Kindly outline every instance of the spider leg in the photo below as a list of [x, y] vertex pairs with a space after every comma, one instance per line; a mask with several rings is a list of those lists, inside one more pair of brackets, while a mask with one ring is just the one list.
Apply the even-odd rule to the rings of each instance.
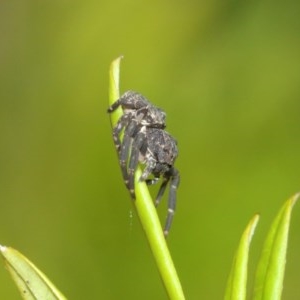
[[161, 201], [163, 195], [166, 189], [168, 183], [170, 179], [169, 175], [168, 177], [163, 177], [163, 181], [159, 189], [157, 196], [156, 195], [155, 206], [157, 207]]
[[131, 114], [124, 114], [119, 120], [116, 125], [113, 129], [113, 140], [118, 154], [120, 157], [121, 145], [120, 135], [123, 129], [127, 127], [130, 122], [131, 116]]
[[140, 153], [140, 149], [141, 149], [145, 141], [145, 135], [142, 129], [136, 136], [132, 142], [131, 152], [130, 156], [130, 160], [128, 166], [128, 188], [132, 198], [135, 199], [134, 183], [135, 177], [135, 172], [138, 165]]
[[170, 175], [169, 175], [171, 179], [170, 186], [169, 198], [168, 203], [168, 210], [167, 219], [165, 225], [164, 231], [164, 235], [167, 236], [169, 232], [172, 222], [175, 213], [176, 207], [176, 192], [180, 182], [180, 176], [178, 170], [177, 170], [174, 168], [172, 168]]
[[111, 105], [107, 110], [108, 113], [112, 113], [114, 111], [120, 106], [122, 106], [123, 110], [126, 109], [137, 109], [136, 104], [136, 102], [140, 99], [144, 99], [143, 96], [131, 91], [127, 91], [127, 92], [123, 94], [120, 98]]
[[107, 110], [108, 113], [110, 113], [116, 110], [121, 104], [121, 98], [120, 98], [112, 104]]
[[137, 131], [137, 126], [136, 122], [133, 121], [125, 128], [124, 135], [121, 147], [119, 154], [120, 164], [123, 178], [127, 188], [129, 189], [129, 174], [127, 168], [128, 160], [129, 155], [131, 155], [130, 152], [132, 152], [132, 143], [133, 145], [132, 137], [134, 136], [136, 129]]
[[146, 179], [148, 178], [151, 173], [152, 175], [153, 170], [155, 169], [156, 163], [157, 163], [155, 159], [152, 155], [152, 153], [148, 153], [150, 152], [146, 153], [146, 163], [147, 165], [145, 169], [144, 169], [142, 174], [140, 178], [139, 179], [140, 182], [145, 181], [149, 185], [156, 183], [156, 181], [159, 179]]
[[157, 183], [159, 179], [159, 177], [156, 177], [152, 179], [146, 179], [145, 181], [147, 185], [153, 185]]
[[122, 106], [123, 110], [136, 110], [146, 106], [150, 104], [149, 103], [148, 101], [145, 97], [138, 93], [133, 91], [127, 91], [116, 101], [107, 109], [107, 112], [110, 113], [114, 111], [120, 106]]

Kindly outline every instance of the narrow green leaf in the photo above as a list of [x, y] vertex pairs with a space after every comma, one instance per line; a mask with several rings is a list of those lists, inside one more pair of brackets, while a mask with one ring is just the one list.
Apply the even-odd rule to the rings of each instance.
[[281, 299], [286, 259], [287, 244], [290, 221], [292, 209], [300, 194], [296, 194], [285, 203], [274, 221], [270, 229], [263, 247], [262, 253], [259, 261], [256, 274], [254, 288], [254, 300], [263, 300], [268, 299], [277, 300]]
[[18, 251], [10, 247], [0, 246], [0, 250], [1, 254], [4, 259], [6, 266], [17, 286], [22, 295], [23, 299], [29, 300], [33, 299], [54, 300], [64, 300], [66, 299], [56, 288], [49, 280], [37, 267]]
[[241, 300], [246, 299], [246, 292], [248, 265], [249, 248], [253, 234], [259, 220], [259, 216], [255, 215], [251, 220], [247, 226], [240, 240], [240, 242], [234, 258], [232, 268], [229, 276], [225, 293], [225, 300]]
[[[110, 105], [114, 103], [120, 96], [119, 87], [120, 65], [120, 64], [123, 57], [124, 56], [120, 56], [111, 63], [109, 71], [109, 103]], [[111, 116], [112, 126], [116, 125], [117, 121], [121, 117], [122, 113], [122, 109], [119, 107], [118, 109], [113, 112], [115, 113], [110, 114]]]
[[[141, 169], [138, 168], [135, 175], [135, 190], [136, 198], [134, 202], [135, 207], [145, 233], [157, 265], [158, 269], [167, 292], [171, 300], [181, 300], [185, 299], [181, 285], [169, 251], [166, 242], [159, 219], [147, 186], [144, 182], [138, 182], [141, 175]], [[119, 57], [111, 63], [109, 75], [110, 80], [109, 87], [109, 104], [112, 104], [120, 97], [119, 92], [119, 72], [121, 57]], [[121, 108], [120, 108], [110, 114], [112, 126], [114, 126], [123, 113]]]

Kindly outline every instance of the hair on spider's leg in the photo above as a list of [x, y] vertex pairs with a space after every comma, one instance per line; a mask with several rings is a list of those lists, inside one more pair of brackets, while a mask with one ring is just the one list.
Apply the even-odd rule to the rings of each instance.
[[128, 166], [128, 188], [131, 195], [134, 200], [135, 198], [135, 187], [134, 183], [135, 177], [135, 172], [138, 165], [139, 160], [140, 150], [145, 140], [145, 136], [143, 132], [139, 132], [136, 136], [132, 142], [132, 144], [130, 158]]
[[172, 170], [170, 184], [170, 188], [168, 204], [168, 210], [167, 219], [165, 224], [164, 233], [164, 234], [166, 238], [168, 234], [171, 227], [176, 208], [176, 195], [177, 189], [179, 185], [180, 181], [180, 176], [178, 170], [177, 171], [174, 167]]

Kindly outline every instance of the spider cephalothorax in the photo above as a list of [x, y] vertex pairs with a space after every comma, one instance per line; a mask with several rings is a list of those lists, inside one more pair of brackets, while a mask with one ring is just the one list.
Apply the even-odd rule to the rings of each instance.
[[[179, 173], [174, 167], [174, 163], [178, 155], [177, 143], [175, 139], [163, 129], [166, 127], [165, 120], [166, 115], [164, 111], [153, 105], [145, 98], [140, 94], [132, 91], [128, 91], [109, 108], [107, 112], [112, 112], [120, 106], [122, 107], [124, 114], [121, 116], [113, 130], [113, 136], [115, 145], [118, 153], [123, 176], [126, 185], [130, 192], [132, 198], [135, 198], [134, 185], [134, 175], [139, 162], [146, 165], [139, 180], [144, 181], [149, 185], [156, 183], [161, 176], [163, 180], [154, 204], [158, 205], [163, 195], [168, 183], [170, 182], [170, 188], [168, 206], [168, 214], [164, 234], [167, 235], [169, 231], [175, 210], [176, 202], [176, 192], [180, 180]], [[121, 143], [120, 134], [124, 133], [123, 140]], [[149, 177], [151, 174], [155, 177], [151, 179]]]
[[[110, 113], [117, 109], [120, 105], [122, 108], [124, 113], [113, 130], [113, 135], [115, 144], [118, 152], [120, 151], [121, 144], [119, 135], [124, 128], [128, 128], [129, 134], [133, 131], [137, 131], [137, 128], [141, 129], [141, 127], [165, 128], [165, 119], [166, 115], [164, 111], [158, 108], [153, 105], [144, 97], [140, 94], [136, 92], [131, 91], [127, 91], [115, 102], [109, 107], [108, 112]], [[134, 135], [134, 132], [131, 134]]]

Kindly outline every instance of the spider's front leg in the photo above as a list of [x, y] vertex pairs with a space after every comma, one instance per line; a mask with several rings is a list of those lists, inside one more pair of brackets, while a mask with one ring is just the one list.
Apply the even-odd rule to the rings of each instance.
[[135, 120], [132, 120], [127, 127], [125, 127], [124, 135], [121, 147], [119, 154], [120, 164], [123, 177], [126, 186], [130, 191], [130, 178], [128, 170], [129, 155], [133, 156], [132, 155], [132, 146], [134, 143], [133, 137], [135, 136], [139, 129], [139, 127]]
[[132, 113], [128, 113], [123, 115], [122, 115], [113, 129], [113, 139], [115, 146], [117, 152], [120, 157], [121, 147], [121, 141], [120, 136], [123, 129], [127, 127], [133, 117]]
[[134, 185], [135, 177], [135, 172], [137, 168], [139, 161], [141, 150], [143, 148], [145, 141], [146, 137], [143, 129], [141, 129], [136, 135], [132, 142], [132, 144], [130, 158], [128, 166], [128, 184], [127, 186], [133, 199], [135, 199], [135, 183]]
[[[176, 194], [180, 181], [180, 175], [178, 170], [174, 168], [173, 167], [167, 175], [166, 173], [166, 181], [167, 183], [170, 179], [170, 187], [168, 203], [168, 212], [164, 230], [164, 235], [167, 236], [169, 232], [176, 209]], [[161, 188], [165, 189], [165, 187], [161, 187]]]
[[127, 91], [107, 109], [107, 112], [110, 113], [114, 111], [120, 106], [124, 109], [135, 109], [135, 104], [137, 96], [136, 95], [138, 94], [132, 91]]
[[121, 106], [124, 111], [135, 110], [135, 111], [141, 108], [148, 106], [149, 104], [148, 100], [145, 97], [138, 93], [133, 91], [127, 91], [116, 101], [109, 107], [107, 111], [110, 113], [114, 111], [120, 106]]

